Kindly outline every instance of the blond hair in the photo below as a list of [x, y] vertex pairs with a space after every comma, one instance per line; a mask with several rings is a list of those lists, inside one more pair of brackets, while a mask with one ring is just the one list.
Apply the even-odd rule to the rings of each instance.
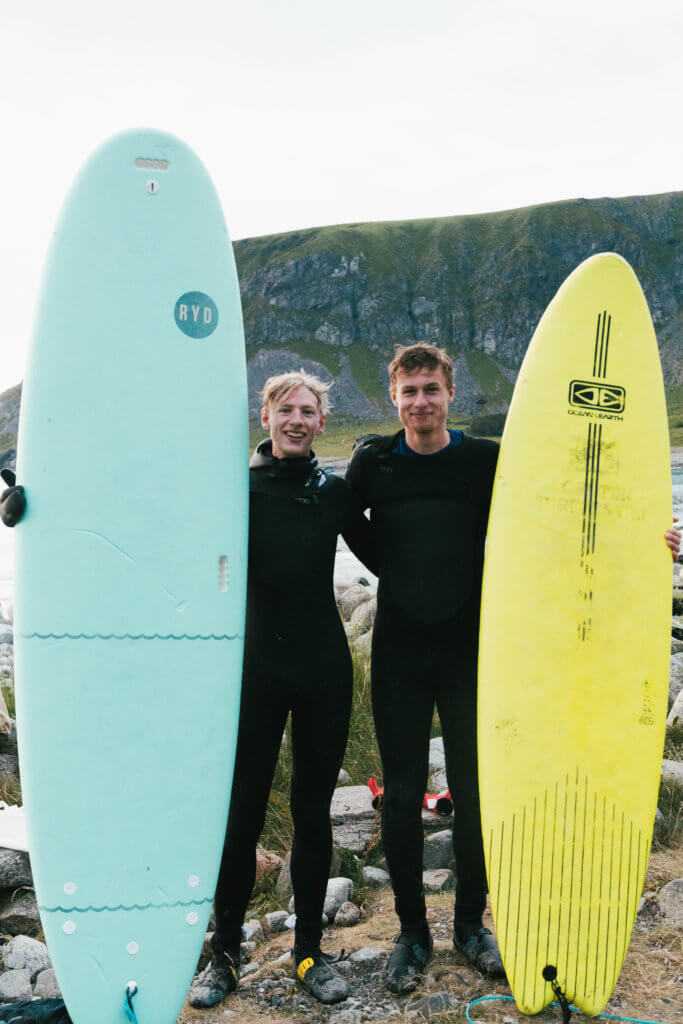
[[409, 374], [421, 370], [431, 371], [441, 368], [444, 374], [448, 391], [453, 387], [453, 362], [450, 356], [442, 349], [429, 343], [420, 342], [407, 346], [397, 346], [394, 358], [388, 367], [390, 378], [391, 388], [395, 389], [399, 372]]
[[332, 387], [332, 383], [325, 383], [315, 376], [306, 372], [302, 368], [298, 371], [285, 373], [268, 378], [261, 393], [262, 405], [267, 411], [278, 404], [300, 386], [306, 387], [315, 396], [319, 410], [323, 415], [329, 411], [329, 401], [327, 393]]

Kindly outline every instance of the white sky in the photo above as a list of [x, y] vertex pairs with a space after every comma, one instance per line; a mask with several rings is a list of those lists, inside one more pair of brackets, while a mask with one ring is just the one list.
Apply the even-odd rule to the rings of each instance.
[[2, 132], [0, 171], [0, 269], [2, 276], [0, 391], [20, 380], [45, 250], [63, 198], [80, 164], [106, 136], [142, 124], [171, 131], [193, 146], [208, 167], [221, 193], [232, 238], [337, 222], [396, 219], [488, 211], [577, 196], [645, 194], [681, 188], [680, 67], [683, 5], [677, 0], [572, 0], [564, 5], [545, 0], [260, 0], [0, 0], [0, 109]]

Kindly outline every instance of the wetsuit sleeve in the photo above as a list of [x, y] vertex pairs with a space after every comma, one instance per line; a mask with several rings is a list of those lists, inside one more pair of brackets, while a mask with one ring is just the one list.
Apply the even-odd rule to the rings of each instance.
[[362, 510], [366, 509], [370, 504], [368, 498], [366, 484], [366, 474], [364, 471], [365, 454], [361, 448], [357, 448], [353, 455], [346, 472], [345, 479], [356, 495]]
[[363, 513], [361, 505], [356, 492], [346, 485], [347, 507], [342, 533], [344, 539], [353, 553], [374, 575], [378, 575], [378, 566], [374, 530], [373, 526]]

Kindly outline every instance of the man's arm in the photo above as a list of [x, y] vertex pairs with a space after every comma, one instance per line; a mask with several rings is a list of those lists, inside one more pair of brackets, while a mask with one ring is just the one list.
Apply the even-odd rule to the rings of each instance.
[[0, 473], [3, 480], [10, 486], [0, 494], [0, 517], [5, 526], [13, 527], [22, 519], [26, 508], [26, 501], [24, 487], [16, 484], [16, 476], [11, 470], [3, 469]]

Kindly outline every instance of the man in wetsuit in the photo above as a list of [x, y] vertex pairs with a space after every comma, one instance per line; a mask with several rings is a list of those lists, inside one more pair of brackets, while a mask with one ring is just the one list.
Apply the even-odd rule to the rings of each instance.
[[291, 871], [297, 916], [293, 958], [296, 978], [319, 1001], [332, 1004], [348, 997], [348, 984], [332, 965], [333, 959], [320, 951], [322, 914], [332, 849], [329, 807], [347, 742], [352, 692], [352, 663], [333, 593], [333, 567], [339, 533], [373, 572], [372, 529], [348, 483], [320, 469], [310, 446], [325, 424], [327, 385], [302, 372], [269, 379], [263, 395], [262, 421], [271, 437], [259, 445], [250, 463], [250, 524], [244, 669], [235, 771], [227, 831], [215, 902], [216, 918], [212, 960], [192, 984], [188, 1001], [195, 1007], [212, 1006], [237, 987], [242, 922], [254, 886], [256, 845], [264, 824], [269, 794], [288, 713], [292, 715], [292, 757], [291, 811], [294, 824]]
[[[498, 444], [446, 429], [447, 410], [454, 396], [452, 361], [443, 350], [421, 342], [399, 350], [390, 367], [390, 395], [405, 428], [394, 435], [361, 437], [346, 476], [372, 515], [379, 568], [378, 606], [372, 645], [372, 689], [373, 711], [383, 768], [383, 841], [401, 929], [385, 973], [386, 984], [395, 994], [414, 990], [432, 951], [422, 883], [423, 835], [420, 810], [427, 782], [430, 731], [435, 704], [441, 721], [448, 783], [456, 807], [453, 840], [456, 870], [456, 892], [453, 943], [477, 968], [494, 977], [505, 976], [497, 942], [482, 922], [487, 890], [479, 808], [476, 736], [477, 664], [480, 601], [485, 538]], [[665, 537], [676, 558], [680, 541], [679, 531], [670, 530]]]

